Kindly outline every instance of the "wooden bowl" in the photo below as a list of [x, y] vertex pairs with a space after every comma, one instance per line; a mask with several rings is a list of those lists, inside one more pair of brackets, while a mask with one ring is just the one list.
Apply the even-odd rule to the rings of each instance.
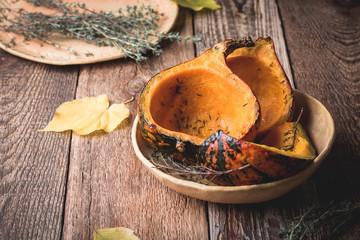
[[180, 179], [165, 173], [156, 168], [148, 159], [152, 149], [149, 148], [142, 136], [140, 128], [138, 124], [138, 115], [135, 119], [132, 130], [132, 142], [136, 155], [155, 177], [159, 179], [164, 184], [170, 188], [180, 193], [202, 200], [220, 203], [229, 203], [233, 204], [246, 203], [251, 203], [267, 201], [278, 197], [287, 193], [301, 184], [311, 176], [323, 161], [330, 150], [334, 140], [334, 135], [335, 129], [332, 117], [325, 107], [319, 101], [308, 95], [297, 90], [294, 90], [295, 104], [297, 111], [304, 107], [304, 111], [300, 122], [305, 129], [313, 144], [318, 154], [312, 164], [296, 175], [280, 180], [267, 183], [242, 186], [211, 186], [186, 180]]

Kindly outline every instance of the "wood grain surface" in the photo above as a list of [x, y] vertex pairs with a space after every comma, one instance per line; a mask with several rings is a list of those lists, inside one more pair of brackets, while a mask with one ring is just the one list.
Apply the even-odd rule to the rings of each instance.
[[[96, 228], [114, 227], [121, 226], [133, 229], [136, 235], [143, 239], [205, 239], [208, 234], [208, 227], [206, 217], [206, 203], [187, 197], [168, 189], [152, 176], [135, 156], [132, 147], [130, 135], [132, 123], [128, 125], [115, 132], [109, 134], [89, 137], [74, 136], [72, 142], [64, 228], [64, 239], [88, 239], [92, 238], [92, 232], [79, 218]], [[76, 97], [95, 96], [106, 92], [110, 100], [116, 103], [124, 102], [134, 96], [136, 100], [128, 105], [134, 119], [136, 113], [137, 98], [145, 83], [153, 75], [162, 70], [194, 57], [193, 45], [189, 43], [177, 43], [173, 42], [164, 47], [164, 53], [159, 57], [153, 57], [143, 63], [136, 63], [130, 60], [122, 60], [83, 67], [80, 73]], [[182, 11], [179, 20], [181, 24], [174, 29], [185, 36], [192, 33], [191, 15], [190, 11]], [[172, 57], [176, 51], [176, 58]]]
[[[125, 59], [81, 66], [57, 67], [35, 63], [15, 57], [0, 50], [0, 107], [0, 159], [0, 239], [93, 239], [93, 232], [86, 224], [95, 228], [126, 227], [133, 229], [141, 239], [279, 239], [278, 232], [289, 223], [288, 219], [305, 212], [314, 204], [345, 200], [360, 202], [360, 161], [360, 147], [359, 143], [360, 127], [359, 100], [360, 58], [360, 7], [358, 1], [340, 1], [321, 0], [317, 1], [255, 0], [216, 0], [223, 8], [213, 11], [192, 12], [181, 7], [174, 31], [179, 31], [182, 36], [195, 35], [204, 39], [201, 43], [163, 42], [163, 54], [140, 63]], [[337, 136], [331, 153], [317, 172], [309, 180], [289, 194], [265, 203], [238, 205], [206, 202], [186, 197], [167, 188], [151, 175], [136, 157], [131, 145], [130, 131], [136, 112], [137, 98], [146, 81], [157, 72], [193, 58], [215, 44], [227, 38], [241, 37], [249, 35], [254, 39], [260, 36], [269, 36], [273, 38], [280, 61], [293, 85], [318, 99], [329, 109], [335, 120]], [[127, 105], [133, 117], [115, 132], [107, 134], [96, 133], [86, 137], [82, 137], [69, 133], [40, 133], [36, 131], [46, 126], [59, 103], [77, 98], [100, 95], [106, 93], [112, 103], [121, 103], [135, 96], [135, 100]], [[341, 233], [336, 239], [357, 239], [360, 234], [360, 221], [354, 221], [346, 233]], [[312, 239], [328, 239], [328, 229], [323, 228]]]
[[72, 100], [75, 94], [78, 71], [77, 67], [62, 68], [35, 63], [14, 57], [7, 53], [0, 51], [0, 57], [1, 101], [0, 125], [1, 143], [0, 150], [1, 162], [0, 175], [1, 179], [0, 188], [0, 239], [60, 239], [64, 207], [64, 198], [68, 165], [70, 140], [71, 136], [69, 132], [64, 134], [44, 133], [37, 132], [38, 129], [44, 128], [52, 116], [55, 109], [61, 102]]
[[[332, 200], [340, 201], [345, 200], [350, 200], [360, 203], [360, 148], [359, 142], [360, 122], [360, 17], [360, 1], [313, 1], [291, 2], [280, 0], [279, 5], [282, 18], [296, 85], [301, 90], [315, 97], [325, 105], [334, 118], [336, 131], [336, 139], [331, 152], [318, 172], [304, 187], [308, 187], [313, 196], [313, 202], [327, 203]], [[359, 220], [339, 239], [359, 239], [360, 233], [360, 222]], [[318, 236], [313, 239], [326, 239], [326, 234]]]

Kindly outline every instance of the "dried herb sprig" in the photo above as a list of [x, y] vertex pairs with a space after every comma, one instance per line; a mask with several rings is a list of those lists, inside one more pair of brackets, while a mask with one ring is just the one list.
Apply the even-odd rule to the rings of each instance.
[[295, 123], [292, 129], [286, 132], [285, 135], [285, 136], [290, 135], [290, 136], [284, 139], [284, 143], [289, 140], [291, 139], [293, 141], [290, 144], [279, 148], [281, 150], [290, 151], [294, 149], [295, 145], [297, 131], [297, 127], [301, 118], [301, 117], [303, 113], [303, 108], [301, 108], [299, 115], [296, 122]]
[[313, 206], [306, 212], [302, 215], [294, 218], [287, 228], [279, 232], [279, 237], [284, 239], [293, 240], [309, 239], [313, 235], [322, 228], [326, 227], [333, 230], [327, 231], [329, 235], [327, 239], [341, 232], [352, 219], [355, 219], [355, 216], [359, 217], [360, 211], [360, 204], [355, 204], [348, 201], [338, 203], [332, 202], [326, 205]]
[[207, 184], [213, 181], [214, 178], [223, 175], [229, 174], [234, 172], [243, 170], [251, 166], [248, 164], [233, 170], [222, 171], [218, 171], [210, 168], [198, 165], [192, 165], [186, 164], [184, 160], [180, 161], [172, 159], [174, 158], [170, 155], [163, 154], [160, 152], [154, 152], [150, 158], [150, 162], [152, 162], [155, 167], [171, 175], [176, 175], [181, 176], [187, 179], [197, 182], [207, 179], [208, 180]]
[[[57, 47], [62, 48], [58, 43], [49, 40], [50, 37], [57, 34], [70, 38], [79, 39], [100, 46], [114, 46], [120, 49], [128, 57], [140, 61], [147, 60], [145, 54], [150, 51], [154, 55], [159, 55], [162, 51], [159, 42], [164, 39], [181, 41], [182, 37], [177, 33], [171, 32], [166, 34], [160, 32], [158, 22], [162, 14], [148, 6], [129, 6], [124, 9], [118, 9], [115, 13], [102, 11], [96, 12], [86, 7], [86, 4], [72, 3], [64, 3], [60, 0], [26, 0], [31, 4], [56, 10], [56, 14], [45, 14], [37, 12], [29, 12], [23, 9], [0, 8], [0, 29], [17, 34], [22, 35], [26, 40], [37, 39]], [[199, 41], [198, 37], [193, 41]], [[74, 50], [69, 50], [76, 54]]]

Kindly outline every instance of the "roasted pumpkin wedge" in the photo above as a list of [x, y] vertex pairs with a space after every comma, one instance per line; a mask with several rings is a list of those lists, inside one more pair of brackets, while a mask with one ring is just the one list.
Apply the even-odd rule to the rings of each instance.
[[234, 185], [234, 186], [255, 184], [268, 181], [268, 176], [267, 176], [253, 167], [249, 165], [240, 150], [241, 146], [239, 140], [226, 135], [221, 129], [207, 139], [198, 150], [197, 156], [197, 164], [217, 171], [238, 170], [227, 174], [222, 174], [218, 176], [209, 175], [209, 180], [219, 185], [228, 186]]
[[291, 87], [285, 73], [282, 68], [275, 53], [273, 41], [269, 38], [258, 38], [255, 42], [255, 46], [253, 47], [240, 48], [236, 50], [225, 59], [230, 69], [250, 86], [259, 101], [261, 112], [261, 122], [258, 131], [258, 138], [262, 138], [275, 126], [289, 120], [292, 114], [293, 104], [293, 96]]
[[221, 42], [194, 59], [160, 72], [149, 80], [140, 95], [138, 105], [139, 120], [144, 138], [152, 145], [165, 151], [177, 151], [182, 152], [186, 155], [195, 155], [196, 148], [217, 130], [222, 130], [234, 138], [252, 140], [255, 136], [255, 131], [259, 124], [259, 104], [250, 87], [229, 69], [225, 62], [225, 57], [235, 49], [243, 47], [255, 46], [249, 37], [244, 39], [234, 39]]
[[286, 122], [273, 128], [267, 136], [258, 144], [252, 144], [252, 146], [244, 146], [250, 150], [245, 152], [245, 156], [249, 164], [255, 168], [271, 177], [276, 178], [291, 176], [303, 169], [314, 159], [316, 155], [315, 150], [305, 131], [299, 123], [291, 122]]
[[226, 135], [223, 131], [219, 131], [208, 138], [199, 150], [197, 155], [198, 163], [214, 170], [220, 171], [235, 170], [239, 168], [248, 165], [246, 168], [230, 173], [227, 177], [215, 178], [215, 182], [222, 185], [243, 185], [269, 181], [269, 179], [277, 179], [290, 176], [295, 174], [306, 167], [315, 157], [315, 151], [310, 141], [301, 125], [294, 122], [286, 122], [272, 129], [268, 136], [266, 136], [260, 144], [235, 139], [230, 136]]

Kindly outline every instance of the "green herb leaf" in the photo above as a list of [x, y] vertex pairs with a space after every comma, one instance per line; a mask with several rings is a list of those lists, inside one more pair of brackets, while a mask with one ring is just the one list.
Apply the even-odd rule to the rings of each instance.
[[213, 10], [221, 8], [221, 6], [217, 4], [214, 0], [172, 0], [175, 2], [179, 5], [183, 7], [190, 8], [194, 10], [195, 11], [199, 11], [203, 9], [203, 8], [207, 8]]
[[94, 240], [141, 240], [135, 234], [134, 236], [134, 231], [130, 229], [122, 227], [117, 227], [119, 228], [110, 228], [98, 229], [94, 231]]

